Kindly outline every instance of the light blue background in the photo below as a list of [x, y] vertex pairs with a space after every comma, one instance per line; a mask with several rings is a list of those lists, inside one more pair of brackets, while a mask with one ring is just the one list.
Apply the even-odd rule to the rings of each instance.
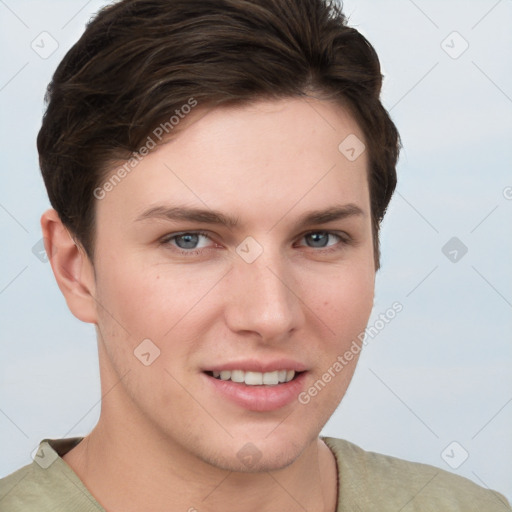
[[[512, 195], [512, 93], [512, 1], [349, 0], [344, 3], [352, 25], [359, 29], [377, 49], [385, 76], [383, 100], [401, 132], [404, 148], [399, 165], [399, 185], [382, 230], [382, 268], [378, 277], [373, 321], [397, 300], [405, 309], [367, 345], [349, 392], [323, 433], [348, 439], [367, 449], [433, 465], [455, 472], [512, 497], [512, 202], [506, 198]], [[104, 2], [1, 0], [0, 7], [1, 70], [0, 74], [1, 156], [0, 221], [2, 236], [0, 287], [1, 336], [0, 385], [0, 477], [30, 462], [30, 454], [41, 438], [84, 435], [94, 426], [99, 414], [100, 392], [94, 329], [76, 320], [69, 312], [54, 281], [49, 264], [38, 261], [31, 249], [40, 239], [39, 216], [49, 205], [38, 168], [35, 138], [40, 125], [45, 88], [59, 60], [81, 34], [85, 23]], [[44, 30], [60, 44], [56, 52], [42, 60], [30, 44]], [[470, 455], [458, 469], [451, 469], [440, 454], [454, 440]], [[455, 30], [470, 44], [468, 50], [453, 60], [440, 45]], [[440, 250], [455, 235], [470, 249], [460, 261], [452, 264]], [[454, 53], [461, 49], [462, 41], [451, 35], [446, 42]]]

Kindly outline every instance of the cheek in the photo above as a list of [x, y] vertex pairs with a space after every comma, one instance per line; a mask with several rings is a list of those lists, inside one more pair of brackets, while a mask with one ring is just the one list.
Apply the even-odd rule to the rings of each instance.
[[101, 285], [98, 289], [98, 298], [104, 308], [121, 324], [126, 323], [127, 330], [134, 337], [150, 337], [161, 338], [175, 323], [181, 319], [200, 298], [207, 288], [208, 281], [201, 275], [196, 275], [190, 272], [171, 272], [170, 266], [160, 265], [149, 266], [144, 262], [135, 260], [118, 265], [101, 268], [97, 280]]
[[[322, 340], [319, 352], [322, 356], [319, 362], [318, 373], [316, 377], [325, 382], [325, 391], [322, 391], [323, 400], [314, 401], [313, 408], [319, 407], [318, 414], [326, 414], [325, 421], [337, 406], [344, 395], [353, 376], [362, 348], [362, 340], [361, 336], [364, 332], [373, 307], [375, 276], [374, 272], [367, 267], [363, 266], [359, 268], [355, 267], [345, 274], [340, 273], [338, 278], [331, 281], [328, 286], [328, 291], [324, 296], [323, 305], [324, 321], [335, 334]], [[325, 411], [319, 410], [325, 406]]]
[[116, 265], [104, 265], [98, 269], [97, 280], [100, 285], [97, 289], [99, 326], [104, 338], [107, 351], [110, 359], [120, 372], [138, 365], [138, 361], [133, 357], [135, 349], [146, 339], [151, 340], [160, 350], [158, 364], [173, 368], [180, 373], [185, 372], [193, 363], [194, 351], [198, 348], [205, 332], [219, 313], [218, 306], [211, 301], [212, 289], [219, 278], [216, 272], [206, 269], [177, 269], [165, 264], [151, 265], [135, 260]]
[[345, 343], [348, 337], [357, 336], [366, 326], [373, 306], [374, 294], [374, 270], [358, 269], [353, 267], [345, 272], [343, 271], [333, 273], [330, 279], [324, 279], [320, 286], [315, 287], [311, 300], [315, 303], [321, 305], [319, 314], [332, 331], [336, 344]]
[[330, 334], [317, 337], [317, 342], [315, 371], [299, 402], [308, 410], [308, 417], [314, 419], [319, 430], [327, 422], [345, 395], [354, 373], [362, 348], [362, 340], [361, 335], [365, 330], [373, 306], [374, 288], [373, 274], [369, 272], [358, 273], [354, 272], [344, 276], [340, 275], [338, 279], [331, 279], [323, 288], [323, 293], [319, 292], [317, 304], [322, 305], [318, 315], [329, 328]]

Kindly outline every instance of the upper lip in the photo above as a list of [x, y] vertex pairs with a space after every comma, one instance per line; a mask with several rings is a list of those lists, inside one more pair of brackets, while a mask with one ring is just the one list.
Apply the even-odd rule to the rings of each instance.
[[203, 371], [217, 371], [219, 372], [225, 370], [229, 371], [238, 370], [266, 373], [281, 370], [293, 370], [297, 372], [307, 371], [307, 367], [303, 363], [290, 359], [283, 358], [269, 361], [258, 360], [254, 359], [248, 359], [216, 364], [208, 367]]

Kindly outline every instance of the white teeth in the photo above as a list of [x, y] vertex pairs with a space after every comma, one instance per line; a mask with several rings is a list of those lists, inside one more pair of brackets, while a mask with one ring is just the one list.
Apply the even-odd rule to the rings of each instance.
[[278, 375], [278, 371], [273, 371], [275, 372], [267, 372], [263, 374], [263, 384], [268, 385], [277, 385], [279, 382]]
[[244, 372], [241, 370], [235, 370], [231, 372], [231, 380], [234, 382], [240, 383], [244, 382]]
[[231, 371], [227, 370], [222, 371], [216, 371], [212, 372], [214, 377], [223, 380], [230, 380], [237, 383], [244, 383], [247, 385], [268, 385], [270, 386], [291, 381], [294, 377], [296, 372], [293, 370], [281, 370], [270, 372], [264, 372], [266, 373], [238, 370]]
[[263, 383], [263, 374], [259, 372], [253, 372], [247, 371], [249, 372], [245, 372], [245, 378], [244, 380], [247, 385], [262, 385]]

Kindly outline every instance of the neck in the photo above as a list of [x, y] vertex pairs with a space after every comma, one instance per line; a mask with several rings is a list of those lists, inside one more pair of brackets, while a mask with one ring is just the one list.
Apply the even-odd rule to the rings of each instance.
[[236, 503], [236, 509], [244, 512], [277, 510], [323, 512], [335, 512], [337, 500], [337, 470], [334, 456], [328, 447], [318, 438], [312, 439], [297, 458], [285, 467], [277, 470], [256, 472], [237, 472], [224, 470], [190, 452], [176, 441], [157, 429], [143, 413], [134, 405], [114, 379], [102, 378], [103, 395], [102, 408], [99, 422], [89, 435], [62, 458], [74, 471], [98, 502], [107, 511], [129, 511], [151, 510], [155, 512], [174, 510], [201, 512], [209, 510], [230, 510]]
[[280, 470], [257, 473], [238, 473], [223, 470], [201, 461], [161, 438], [149, 441], [147, 437], [132, 437], [133, 428], [120, 433], [118, 428], [113, 436], [105, 421], [100, 420], [94, 430], [76, 447], [64, 456], [64, 460], [75, 472], [98, 502], [108, 511], [123, 510], [127, 512], [148, 509], [157, 512], [171, 509], [193, 512], [207, 510], [229, 510], [233, 503], [237, 503], [237, 510], [248, 512], [264, 512], [272, 510], [335, 512], [337, 499], [337, 471], [334, 456], [328, 447], [319, 439], [315, 439], [292, 464]]

